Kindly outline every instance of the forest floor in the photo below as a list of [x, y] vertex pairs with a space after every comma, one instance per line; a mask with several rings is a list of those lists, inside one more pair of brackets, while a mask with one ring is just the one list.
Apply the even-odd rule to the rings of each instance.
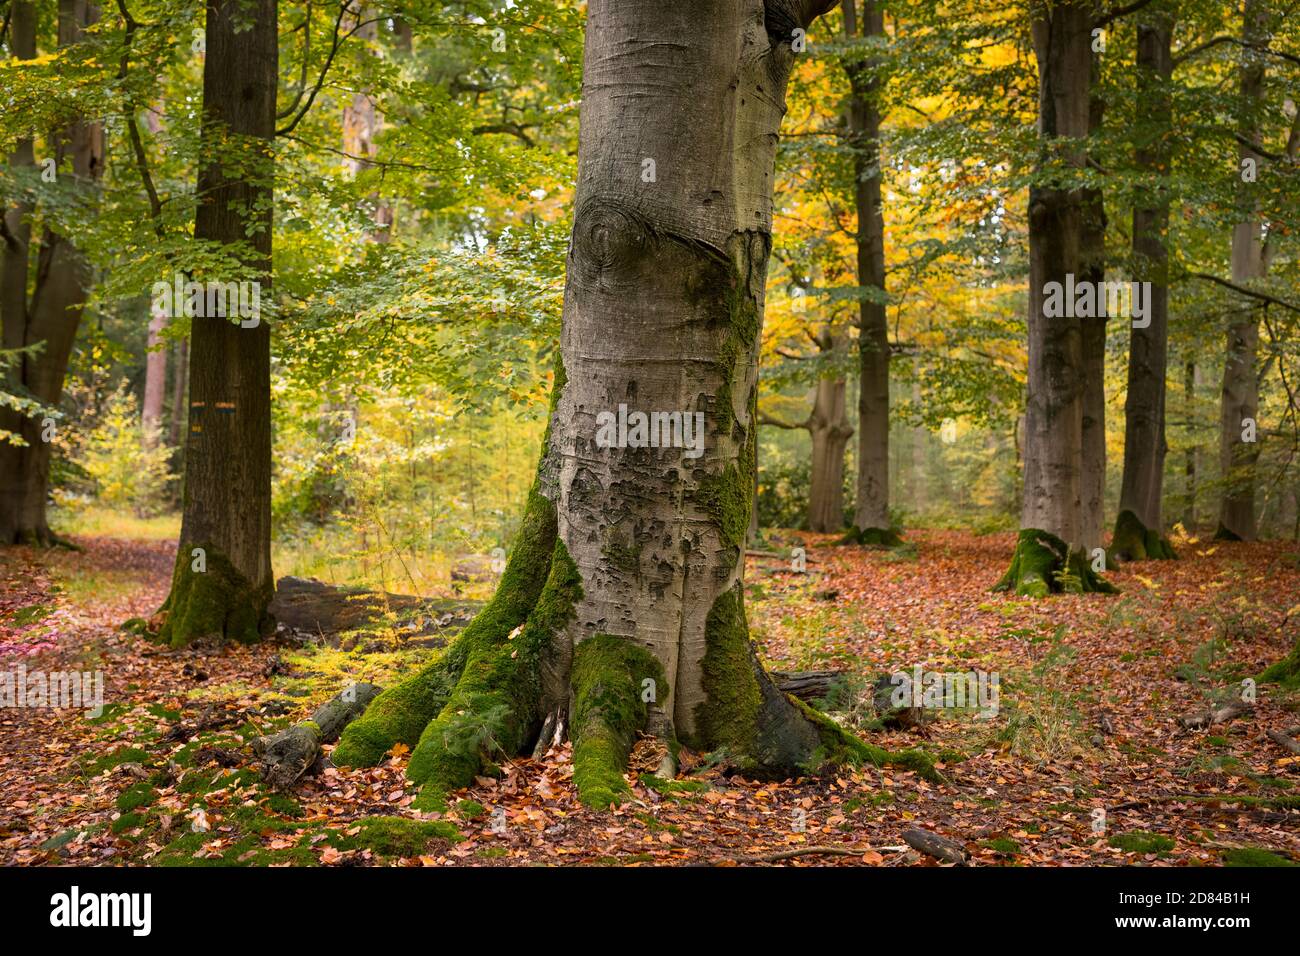
[[[472, 610], [449, 595], [441, 605], [394, 601], [341, 635], [290, 627], [282, 639], [253, 647], [161, 649], [119, 628], [124, 619], [152, 614], [164, 599], [175, 549], [168, 543], [81, 537], [81, 551], [0, 551], [0, 670], [103, 672], [103, 714], [36, 707], [0, 710], [0, 864], [361, 865], [743, 864], [780, 856], [786, 865], [938, 865], [904, 846], [902, 831], [921, 827], [962, 843], [974, 865], [1203, 864], [1300, 862], [1300, 760], [1266, 734], [1300, 725], [1300, 693], [1260, 684], [1254, 711], [1204, 730], [1185, 730], [1180, 721], [1285, 655], [1300, 624], [1300, 551], [1295, 543], [1234, 544], [1182, 541], [1179, 561], [1136, 564], [1111, 572], [1122, 593], [1023, 600], [989, 592], [1012, 552], [1013, 536], [913, 530], [906, 548], [890, 552], [837, 546], [829, 536], [799, 536], [808, 551], [808, 573], [794, 573], [785, 557], [753, 558], [747, 573], [750, 624], [772, 670], [842, 669], [852, 673], [838, 717], [889, 749], [919, 746], [938, 757], [947, 784], [876, 768], [775, 784], [724, 776], [699, 758], [676, 783], [632, 774], [632, 800], [611, 813], [586, 810], [576, 801], [567, 749], [509, 763], [503, 779], [482, 779], [433, 816], [411, 810], [401, 746], [377, 769], [324, 771], [303, 778], [289, 795], [268, 792], [254, 773], [248, 741], [303, 717], [352, 678], [387, 683], [436, 654]], [[916, 729], [873, 731], [867, 681], [920, 663], [926, 671], [981, 671], [1000, 675], [999, 712], [943, 711]]]

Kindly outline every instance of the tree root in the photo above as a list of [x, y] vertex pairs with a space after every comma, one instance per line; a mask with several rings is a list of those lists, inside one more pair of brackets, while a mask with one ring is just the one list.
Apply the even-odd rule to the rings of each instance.
[[1040, 529], [1022, 529], [1009, 569], [994, 587], [992, 591], [1013, 591], [1016, 595], [1040, 598], [1052, 593], [1118, 593], [1118, 589], [1093, 570], [1087, 557], [1081, 550], [1073, 550], [1059, 537]]
[[1160, 535], [1159, 530], [1147, 528], [1132, 510], [1124, 510], [1118, 515], [1109, 552], [1115, 562], [1154, 560], [1173, 560], [1178, 557], [1168, 539]]
[[349, 722], [361, 714], [381, 690], [376, 685], [362, 683], [351, 685], [314, 711], [311, 718], [274, 735], [256, 738], [251, 745], [254, 754], [260, 757], [262, 777], [276, 790], [288, 790], [315, 762], [322, 744], [333, 742]]

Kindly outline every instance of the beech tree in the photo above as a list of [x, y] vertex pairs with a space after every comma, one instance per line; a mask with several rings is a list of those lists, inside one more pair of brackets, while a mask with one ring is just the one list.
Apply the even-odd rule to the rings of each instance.
[[1164, 470], [1167, 447], [1165, 430], [1169, 303], [1167, 234], [1170, 215], [1169, 191], [1162, 182], [1169, 174], [1172, 109], [1169, 85], [1173, 70], [1171, 46], [1174, 26], [1174, 4], [1158, 4], [1153, 10], [1139, 14], [1136, 55], [1137, 77], [1138, 144], [1135, 153], [1137, 169], [1147, 177], [1150, 201], [1134, 208], [1132, 215], [1132, 250], [1138, 278], [1150, 282], [1149, 316], [1145, 327], [1133, 324], [1130, 331], [1125, 412], [1125, 442], [1119, 509], [1110, 550], [1120, 560], [1173, 559], [1174, 551], [1163, 534], [1162, 503]]
[[[746, 626], [742, 581], [745, 539], [750, 519], [757, 430], [757, 360], [771, 232], [774, 158], [796, 39], [832, 4], [824, 0], [748, 0], [700, 5], [628, 0], [595, 0], [588, 6], [574, 221], [568, 256], [561, 341], [549, 426], [520, 532], [494, 597], [439, 661], [382, 694], [346, 731], [333, 756], [340, 764], [375, 764], [398, 741], [414, 746], [407, 775], [423, 787], [417, 806], [435, 806], [497, 758], [572, 736], [576, 787], [588, 805], [611, 805], [627, 787], [622, 774], [636, 732], [643, 727], [664, 741], [664, 773], [673, 772], [676, 741], [701, 750], [722, 750], [748, 772], [784, 775], [844, 760], [900, 760], [925, 767], [919, 755], [893, 756], [864, 744], [777, 689], [759, 663]], [[644, 412], [705, 413], [704, 454], [689, 460], [679, 448], [608, 448], [597, 445], [597, 418], [623, 404]]]
[[[177, 647], [204, 636], [254, 642], [273, 625], [267, 611], [274, 589], [270, 557], [271, 498], [270, 325], [261, 318], [206, 314], [193, 317], [189, 348], [189, 425], [186, 437], [182, 524], [176, 563], [159, 639]], [[202, 152], [194, 233], [197, 242], [229, 245], [261, 284], [260, 301], [268, 301], [272, 246], [272, 139], [275, 133], [278, 56], [276, 0], [208, 0], [205, 34]], [[229, 283], [233, 276], [206, 277]]]
[[1095, 270], [1095, 239], [1090, 242], [1086, 231], [1097, 228], [1095, 198], [1079, 185], [1079, 173], [1087, 162], [1086, 142], [1093, 125], [1094, 104], [1090, 96], [1094, 8], [1087, 0], [1034, 5], [1032, 30], [1039, 75], [1039, 165], [1029, 197], [1029, 253], [1028, 372], [1021, 530], [1010, 568], [995, 587], [1035, 596], [1065, 589], [1090, 591], [1114, 589], [1094, 571], [1085, 545], [1089, 532], [1085, 508], [1084, 429], [1088, 366], [1085, 362], [1083, 323], [1073, 309], [1048, 309], [1048, 297]]

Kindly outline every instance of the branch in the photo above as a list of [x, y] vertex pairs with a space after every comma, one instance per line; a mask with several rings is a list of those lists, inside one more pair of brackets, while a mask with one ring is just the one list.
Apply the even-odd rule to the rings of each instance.
[[1293, 311], [1300, 313], [1300, 306], [1288, 302], [1263, 293], [1252, 290], [1236, 283], [1208, 273], [1192, 272], [1189, 275], [1227, 288], [1240, 294], [1249, 297]]
[[1172, 58], [1172, 66], [1177, 67], [1188, 59], [1216, 46], [1226, 43], [1234, 44], [1257, 52], [1275, 56], [1293, 63], [1300, 64], [1300, 56], [1283, 51], [1275, 50], [1264, 44], [1249, 42], [1234, 36], [1225, 35], [1215, 37]]
[[1134, 0], [1134, 2], [1114, 9], [1104, 14], [1094, 22], [1094, 27], [1103, 27], [1118, 19], [1138, 11], [1150, 4], [1153, 0]]
[[[125, 103], [124, 118], [128, 131], [136, 167], [149, 201], [150, 211], [155, 234], [160, 238], [164, 238], [165, 232], [162, 221], [162, 204], [150, 171], [146, 154], [136, 117], [137, 105], [134, 94], [128, 94]], [[125, 25], [123, 49], [117, 78], [125, 83], [129, 73], [130, 53], [138, 23], [130, 13], [125, 0], [118, 0], [118, 8]]]
[[345, 33], [340, 34], [341, 25], [344, 17], [349, 11], [351, 0], [344, 0], [334, 27], [330, 51], [309, 96], [299, 112], [287, 126], [276, 130], [276, 136], [286, 135], [294, 130], [309, 111], [321, 89], [335, 57], [344, 42], [362, 28], [374, 23], [382, 22], [385, 18], [374, 18], [367, 20], [360, 20]]
[[811, 417], [806, 421], [802, 423], [791, 423], [764, 412], [760, 411], [758, 416], [759, 424], [766, 424], [785, 429], [792, 430], [808, 429], [810, 427]]
[[276, 119], [283, 119], [292, 114], [297, 108], [305, 91], [311, 40], [311, 29], [312, 1], [308, 0], [306, 7], [306, 14], [303, 24], [305, 31], [302, 66], [294, 100], [285, 110], [277, 114]]

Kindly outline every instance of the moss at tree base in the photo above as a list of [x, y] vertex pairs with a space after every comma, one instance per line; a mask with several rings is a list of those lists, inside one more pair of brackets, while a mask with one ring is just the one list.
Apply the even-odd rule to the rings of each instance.
[[1212, 540], [1221, 541], [1234, 541], [1239, 542], [1244, 540], [1241, 536], [1221, 523], [1218, 526]]
[[[210, 544], [186, 544], [181, 547], [174, 568], [171, 591], [161, 610], [164, 618], [156, 640], [173, 648], [183, 647], [200, 638], [215, 638], [245, 643], [255, 643], [274, 631], [274, 621], [267, 610], [273, 595], [273, 585], [256, 586], [237, 570], [226, 556]], [[203, 549], [204, 570], [194, 570], [193, 548]]]
[[904, 542], [902, 537], [897, 529], [869, 527], [863, 529], [853, 528], [841, 539], [837, 543], [841, 545], [858, 545], [867, 547], [886, 548], [893, 548], [901, 546]]
[[1123, 510], [1118, 516], [1109, 552], [1113, 560], [1118, 562], [1152, 560], [1174, 560], [1177, 556], [1168, 540], [1160, 535], [1157, 530], [1147, 528], [1132, 510]]
[[466, 665], [447, 703], [424, 730], [407, 766], [408, 779], [423, 786], [421, 795], [426, 805], [441, 803], [445, 793], [469, 785], [480, 771], [493, 769], [493, 757], [517, 755], [542, 723], [542, 663], [551, 652], [554, 637], [566, 626], [582, 593], [579, 571], [553, 529], [547, 537], [554, 543], [546, 583], [520, 627], [496, 630], [479, 629], [466, 643]]
[[1118, 593], [1118, 589], [1093, 570], [1083, 551], [1072, 551], [1067, 544], [1058, 537], [1040, 529], [1024, 529], [1019, 533], [1016, 549], [1009, 569], [994, 587], [993, 591], [1011, 591], [1020, 596], [1039, 598], [1055, 593]]
[[1287, 689], [1300, 688], [1300, 638], [1288, 655], [1262, 672], [1257, 679], [1257, 683], [1276, 683]]
[[574, 782], [582, 802], [589, 807], [603, 809], [617, 804], [628, 790], [624, 774], [636, 733], [646, 726], [649, 702], [642, 688], [653, 686], [652, 701], [668, 694], [666, 679], [661, 665], [648, 651], [625, 638], [601, 634], [583, 641], [575, 649], [572, 676], [573, 698], [572, 734], [573, 744]]

